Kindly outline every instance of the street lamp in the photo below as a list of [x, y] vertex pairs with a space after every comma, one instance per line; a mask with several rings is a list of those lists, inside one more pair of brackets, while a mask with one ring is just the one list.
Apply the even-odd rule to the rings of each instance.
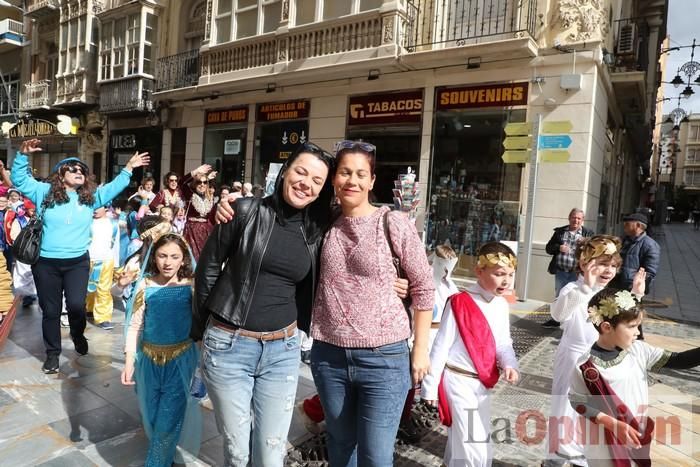
[[687, 99], [691, 97], [694, 93], [693, 89], [688, 84], [681, 94], [683, 97]]

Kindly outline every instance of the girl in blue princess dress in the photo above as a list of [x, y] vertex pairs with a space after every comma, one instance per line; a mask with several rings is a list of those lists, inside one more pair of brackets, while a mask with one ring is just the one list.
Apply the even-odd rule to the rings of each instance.
[[193, 375], [198, 365], [198, 352], [189, 335], [192, 321], [192, 285], [193, 267], [191, 254], [185, 240], [177, 234], [165, 234], [153, 244], [147, 259], [144, 277], [136, 284], [127, 313], [127, 327], [125, 349], [125, 366], [121, 376], [122, 384], [136, 386], [144, 427], [149, 439], [149, 445], [145, 466], [169, 466], [175, 461], [179, 463], [191, 462], [196, 457], [200, 442], [201, 422], [198, 401], [190, 395], [189, 390]]

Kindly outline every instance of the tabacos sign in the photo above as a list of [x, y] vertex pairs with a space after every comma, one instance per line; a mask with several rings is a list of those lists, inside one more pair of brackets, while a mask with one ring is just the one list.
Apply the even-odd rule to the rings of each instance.
[[349, 101], [348, 120], [349, 125], [379, 124], [394, 123], [420, 123], [423, 109], [423, 90], [410, 91], [386, 94], [376, 94], [350, 97]]
[[506, 107], [520, 105], [527, 105], [528, 89], [528, 82], [521, 82], [517, 83], [507, 83], [451, 88], [437, 88], [436, 109], [441, 110], [488, 107]]

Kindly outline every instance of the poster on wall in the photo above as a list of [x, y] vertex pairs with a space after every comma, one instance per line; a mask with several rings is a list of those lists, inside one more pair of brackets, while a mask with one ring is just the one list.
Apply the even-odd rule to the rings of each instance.
[[241, 145], [241, 140], [237, 139], [229, 139], [224, 141], [224, 148], [223, 155], [236, 155], [240, 153]]

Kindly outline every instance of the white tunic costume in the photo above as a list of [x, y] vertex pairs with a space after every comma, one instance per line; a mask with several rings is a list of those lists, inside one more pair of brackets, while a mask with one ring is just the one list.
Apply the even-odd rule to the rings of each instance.
[[[640, 430], [643, 434], [646, 426], [646, 417], [649, 400], [647, 371], [656, 370], [666, 364], [671, 353], [663, 349], [651, 346], [643, 341], [634, 341], [629, 349], [621, 351], [617, 357], [609, 362], [587, 352], [579, 358], [572, 378], [569, 398], [577, 404], [586, 399], [590, 395], [579, 366], [591, 358], [600, 375], [604, 379], [640, 422]], [[606, 444], [603, 427], [585, 419], [584, 423], [586, 436], [582, 443], [585, 456], [590, 466], [613, 466], [611, 459], [612, 455], [609, 448]]]
[[572, 409], [568, 399], [570, 383], [575, 365], [579, 358], [589, 350], [599, 336], [593, 324], [587, 321], [589, 300], [603, 287], [590, 288], [583, 282], [583, 278], [579, 276], [578, 280], [565, 285], [555, 302], [551, 306], [550, 312], [553, 319], [560, 322], [563, 333], [554, 358], [552, 391], [547, 448], [547, 458], [570, 462], [575, 465], [586, 466], [582, 446], [576, 441], [580, 436], [573, 437], [569, 427], [579, 427], [580, 416]]
[[[483, 467], [491, 465], [492, 455], [489, 439], [490, 435], [490, 410], [489, 391], [478, 379], [447, 369], [446, 365], [473, 373], [477, 372], [461, 337], [449, 301], [444, 310], [440, 327], [431, 351], [431, 372], [423, 381], [421, 395], [425, 400], [437, 400], [439, 384], [444, 370], [444, 383], [452, 416], [452, 426], [448, 428], [448, 439], [445, 451], [444, 462], [449, 467], [460, 467], [464, 466]], [[507, 301], [502, 297], [497, 297], [477, 284], [466, 289], [485, 316], [495, 339], [497, 364], [502, 369], [508, 367], [517, 369], [517, 362], [510, 334], [509, 308]]]

